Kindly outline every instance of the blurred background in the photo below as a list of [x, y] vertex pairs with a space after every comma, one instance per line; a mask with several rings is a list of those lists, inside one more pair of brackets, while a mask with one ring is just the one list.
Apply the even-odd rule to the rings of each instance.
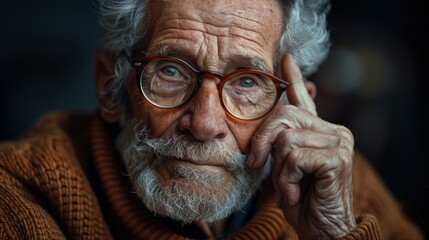
[[[351, 0], [345, 1], [333, 0], [329, 19], [333, 45], [331, 54], [321, 67], [319, 72], [311, 77], [318, 87], [316, 102], [320, 116], [328, 121], [347, 126], [354, 134], [357, 150], [364, 154], [371, 162], [395, 196], [399, 199], [408, 215], [429, 235], [429, 162], [428, 155], [429, 143], [427, 95], [428, 45], [429, 15], [424, 12], [423, 3], [415, 1], [383, 0]], [[42, 1], [23, 0], [19, 1], [2, 1], [0, 12], [1, 37], [0, 44], [0, 140], [18, 139], [40, 117], [46, 112], [67, 110], [94, 111], [96, 103], [93, 75], [93, 51], [101, 44], [101, 31], [97, 22], [95, 9], [89, 0], [61, 1], [48, 0]]]

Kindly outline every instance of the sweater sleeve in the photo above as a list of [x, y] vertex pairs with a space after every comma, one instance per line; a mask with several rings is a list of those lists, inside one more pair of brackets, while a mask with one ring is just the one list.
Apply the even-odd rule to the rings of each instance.
[[0, 239], [65, 239], [65, 237], [55, 221], [36, 199], [35, 195], [30, 192], [32, 191], [4, 169], [0, 167]]
[[32, 198], [29, 194], [24, 194], [23, 189], [16, 186], [11, 178], [7, 179], [5, 171], [1, 170], [0, 176], [1, 180], [0, 187], [0, 239], [66, 239], [59, 227], [48, 212], [38, 204]]
[[368, 162], [359, 156], [355, 158], [353, 174], [354, 202], [354, 207], [356, 218], [358, 225], [353, 231], [343, 238], [349, 240], [356, 239], [383, 239], [398, 240], [411, 239], [416, 240], [423, 239], [423, 236], [419, 229], [409, 220], [401, 209], [398, 203]]
[[67, 131], [72, 123], [77, 124], [79, 120], [69, 114], [53, 114], [40, 120], [25, 138], [17, 141], [0, 143], [0, 239], [112, 239], [104, 219], [99, 204], [90, 184], [78, 162], [76, 148]]
[[376, 219], [374, 216], [368, 214], [364, 214], [362, 215], [356, 219], [357, 221], [358, 226], [351, 232], [349, 234], [342, 238], [342, 240], [358, 240], [362, 239], [369, 240], [379, 240], [383, 239], [380, 234], [380, 230]]

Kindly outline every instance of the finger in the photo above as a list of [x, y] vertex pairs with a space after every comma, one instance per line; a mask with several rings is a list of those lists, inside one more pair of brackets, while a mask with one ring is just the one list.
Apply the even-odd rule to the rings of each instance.
[[[287, 129], [308, 129], [316, 132], [334, 135], [340, 137], [338, 140], [341, 146], [346, 146], [351, 151], [354, 145], [353, 136], [347, 128], [327, 122], [308, 112], [291, 105], [287, 105], [278, 109], [267, 119], [265, 121], [254, 135], [251, 142], [251, 152], [246, 162], [246, 165], [251, 168], [259, 168], [264, 166], [268, 155], [272, 150], [274, 145], [283, 146], [285, 145], [276, 143], [279, 134]], [[311, 147], [319, 147], [313, 144], [308, 145]], [[331, 144], [334, 137], [327, 142]], [[307, 138], [307, 141], [312, 141], [312, 139]], [[325, 147], [331, 146], [330, 144]], [[321, 135], [316, 136], [320, 137]]]
[[338, 187], [344, 187], [341, 183], [343, 179], [348, 183], [351, 178], [352, 164], [352, 158], [348, 150], [338, 147], [336, 148], [320, 149], [302, 148], [292, 150], [286, 157], [276, 154], [275, 158], [285, 159], [285, 163], [278, 177], [279, 189], [280, 191], [284, 191], [284, 198], [288, 204], [294, 204], [296, 199], [295, 193], [290, 189], [294, 190], [294, 186], [300, 182], [304, 174], [308, 174], [313, 176], [316, 182], [316, 188], [314, 194], [323, 199], [326, 199], [335, 195], [338, 194]]
[[331, 148], [339, 146], [343, 143], [340, 136], [317, 132], [311, 130], [303, 129], [286, 129], [278, 134], [275, 144], [275, 155], [273, 167], [273, 176], [279, 175], [279, 171], [282, 167], [281, 163], [277, 163], [277, 161], [284, 162], [284, 160], [293, 149], [304, 148], [320, 149]]
[[287, 120], [283, 119], [283, 121], [266, 121], [261, 127], [253, 136], [251, 142], [251, 151], [246, 162], [247, 167], [252, 168], [260, 168], [264, 166], [268, 158], [268, 156], [272, 150], [275, 144], [276, 139], [279, 133], [284, 130], [291, 127], [290, 126]]
[[277, 152], [274, 157], [276, 165], [275, 163], [272, 167], [277, 166], [281, 169], [276, 169], [273, 175], [273, 180], [274, 184], [279, 191], [279, 193], [282, 197], [283, 202], [282, 206], [293, 206], [298, 203], [301, 193], [300, 185], [299, 184], [304, 176], [304, 171], [299, 168], [298, 162], [299, 158], [294, 156], [302, 151], [300, 149], [296, 149], [291, 152], [292, 157], [290, 158], [284, 159], [282, 155]]
[[303, 78], [301, 72], [299, 68], [294, 61], [290, 54], [285, 54], [282, 59], [281, 68], [282, 78], [290, 84], [287, 91], [287, 96], [290, 103], [291, 104], [317, 115], [316, 110], [315, 104], [312, 98], [308, 92], [305, 86]]
[[[350, 190], [352, 186], [352, 159], [348, 152], [343, 148], [313, 149], [307, 148], [293, 149], [286, 158], [280, 174], [277, 179], [273, 179], [278, 185], [276, 188], [281, 200], [280, 205], [287, 219], [295, 226], [300, 223], [293, 219], [302, 219], [302, 214], [308, 214], [312, 217], [316, 216], [320, 219], [325, 218], [329, 220], [334, 227], [340, 224], [350, 225], [354, 228], [355, 226], [351, 200], [352, 196]], [[284, 158], [276, 154], [275, 158]]]
[[279, 133], [276, 139], [275, 146], [276, 144], [276, 151], [283, 151], [286, 156], [290, 150], [298, 148], [312, 148], [319, 149], [335, 147], [344, 145], [344, 141], [341, 140], [341, 136], [319, 132], [307, 129], [286, 129]]
[[297, 148], [290, 151], [286, 156], [281, 152], [276, 152], [274, 158], [275, 165], [280, 166], [282, 161], [284, 162], [276, 177], [273, 181], [277, 181], [278, 186], [276, 187], [280, 192], [284, 201], [285, 207], [289, 206], [290, 207], [295, 205], [300, 201], [300, 197], [302, 197], [302, 192], [307, 192], [309, 185], [304, 186], [301, 184], [305, 175], [310, 176], [316, 180], [326, 181], [323, 179], [328, 179], [329, 183], [325, 183], [325, 187], [333, 183], [337, 180], [335, 174], [341, 172], [339, 158], [335, 155], [337, 152], [332, 150], [338, 148], [326, 148], [322, 149], [306, 148]]
[[328, 122], [309, 112], [303, 110], [295, 106], [291, 105], [286, 105], [279, 108], [266, 120], [264, 124], [272, 124], [272, 122], [278, 121], [287, 123], [288, 128], [303, 129], [307, 129], [312, 130], [318, 132], [330, 134], [340, 136], [352, 146], [354, 143], [353, 135], [350, 130], [343, 126], [335, 124]]

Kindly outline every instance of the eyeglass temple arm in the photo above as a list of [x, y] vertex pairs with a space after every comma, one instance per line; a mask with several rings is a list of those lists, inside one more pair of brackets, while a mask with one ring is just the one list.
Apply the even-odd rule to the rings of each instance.
[[133, 68], [138, 68], [142, 66], [142, 62], [140, 61], [133, 61], [129, 55], [127, 54], [125, 50], [124, 50], [122, 51], [121, 51], [120, 55], [124, 57]]

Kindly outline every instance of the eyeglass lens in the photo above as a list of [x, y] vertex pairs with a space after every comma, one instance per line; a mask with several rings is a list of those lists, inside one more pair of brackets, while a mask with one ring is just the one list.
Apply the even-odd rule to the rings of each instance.
[[[158, 107], [165, 108], [172, 108], [177, 107], [186, 102], [192, 96], [197, 84], [197, 74], [191, 69], [183, 63], [170, 60], [159, 60], [149, 62], [142, 71], [140, 78], [140, 84], [142, 92], [147, 100]], [[221, 97], [224, 105], [228, 112], [234, 116], [241, 119], [255, 119], [265, 114], [275, 103], [277, 95], [276, 87], [273, 81], [268, 77], [262, 74], [255, 72], [242, 72], [240, 71], [235, 74], [229, 75], [222, 86], [221, 93]]]

